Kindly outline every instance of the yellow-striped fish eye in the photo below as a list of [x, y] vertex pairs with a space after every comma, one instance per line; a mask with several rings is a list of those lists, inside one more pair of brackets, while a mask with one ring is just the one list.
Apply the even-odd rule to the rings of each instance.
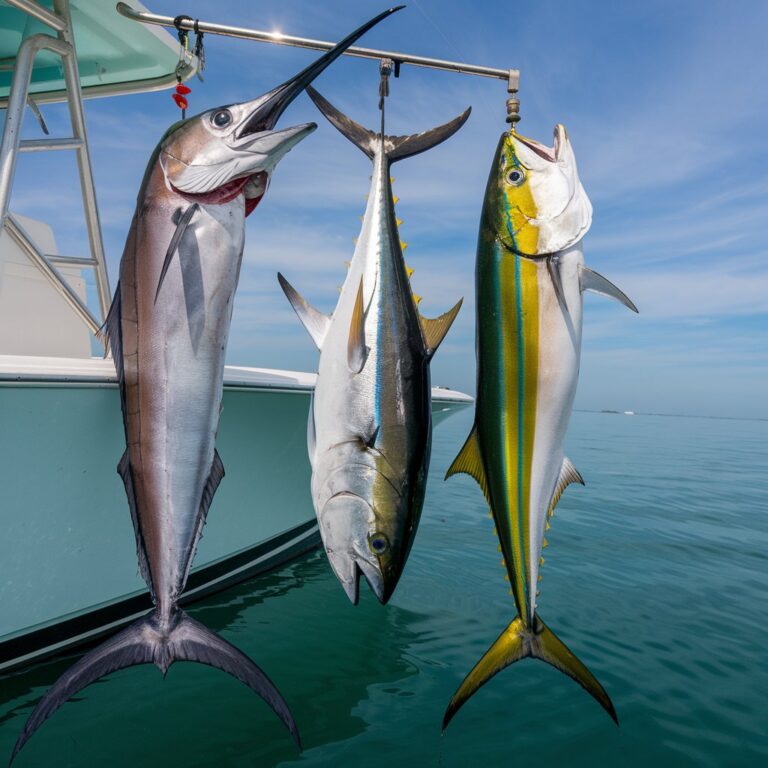
[[373, 553], [377, 555], [382, 555], [388, 550], [390, 545], [387, 536], [380, 532], [375, 532], [370, 535], [368, 540], [369, 546]]
[[505, 178], [506, 182], [512, 186], [520, 186], [525, 180], [525, 173], [523, 169], [519, 167], [514, 167], [507, 173]]
[[211, 121], [214, 126], [218, 128], [223, 128], [229, 125], [232, 120], [232, 113], [227, 109], [222, 109], [215, 112], [211, 117]]

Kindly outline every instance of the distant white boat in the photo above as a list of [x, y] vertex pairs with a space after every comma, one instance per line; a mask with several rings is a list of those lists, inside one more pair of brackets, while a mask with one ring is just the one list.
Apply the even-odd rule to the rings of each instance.
[[635, 415], [635, 412], [631, 410], [627, 410], [622, 412], [625, 415]]

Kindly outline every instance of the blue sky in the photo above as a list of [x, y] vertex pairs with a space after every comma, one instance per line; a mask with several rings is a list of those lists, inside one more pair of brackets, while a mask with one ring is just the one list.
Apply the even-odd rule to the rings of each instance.
[[[412, 0], [406, 8], [369, 33], [360, 44], [501, 67], [521, 68], [522, 133], [551, 144], [553, 124], [563, 122], [570, 132], [584, 185], [594, 205], [594, 224], [584, 243], [586, 262], [621, 287], [640, 307], [639, 317], [603, 297], [586, 295], [582, 373], [575, 407], [732, 416], [768, 416], [768, 107], [767, 2], [701, 2], [548, 0], [529, 4]], [[315, 120], [320, 128], [281, 161], [265, 200], [248, 220], [245, 255], [228, 356], [230, 363], [315, 371], [318, 354], [281, 293], [274, 275], [279, 268], [316, 307], [331, 311], [357, 234], [369, 180], [369, 161], [323, 119], [304, 95], [281, 118], [282, 127]], [[479, 212], [492, 155], [504, 125], [506, 89], [500, 81], [405, 67], [388, 100], [388, 133], [413, 133], [441, 124], [472, 104], [469, 123], [443, 146], [395, 166], [395, 191], [416, 292], [423, 295], [422, 312], [430, 317], [445, 311], [463, 294], [465, 307], [432, 364], [434, 383], [474, 392], [474, 259]], [[168, 92], [88, 101], [87, 114], [112, 286], [146, 160], [160, 135], [178, 115]], [[336, 40], [387, 5], [377, 0], [261, 3], [147, 0], [152, 11]], [[315, 57], [316, 53], [206, 36], [208, 63], [204, 84], [192, 80], [191, 111], [252, 98], [289, 77]], [[14, 209], [53, 223], [62, 253], [81, 253], [85, 249], [68, 158], [40, 159], [22, 158]], [[315, 85], [333, 103], [363, 125], [377, 125], [377, 63], [345, 57], [324, 73]], [[44, 110], [54, 131], [67, 125], [60, 107]], [[46, 195], [34, 189], [45, 172]]]

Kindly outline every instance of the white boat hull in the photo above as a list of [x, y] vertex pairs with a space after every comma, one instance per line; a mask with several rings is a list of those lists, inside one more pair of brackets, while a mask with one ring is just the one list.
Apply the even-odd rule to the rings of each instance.
[[[115, 467], [125, 445], [115, 373], [110, 361], [0, 356], [0, 479], [3, 490], [0, 529], [0, 671], [11, 669], [100, 636], [146, 611], [150, 605], [146, 588], [138, 573], [134, 536], [123, 487]], [[310, 468], [306, 451], [306, 419], [315, 377], [311, 374], [228, 367], [217, 446], [227, 474], [216, 494], [185, 594], [187, 602], [276, 566], [319, 544], [310, 493]], [[468, 396], [437, 388], [432, 394], [435, 420], [473, 402]]]

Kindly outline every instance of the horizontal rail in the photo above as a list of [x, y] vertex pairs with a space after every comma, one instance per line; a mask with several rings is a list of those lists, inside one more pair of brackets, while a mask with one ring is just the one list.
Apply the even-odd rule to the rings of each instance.
[[93, 268], [97, 266], [97, 261], [90, 257], [77, 257], [63, 256], [59, 254], [46, 254], [46, 257], [50, 263], [56, 266], [83, 267], [89, 267]]
[[66, 28], [66, 21], [58, 15], [34, 0], [5, 0], [8, 4], [15, 7], [47, 25], [57, 32], [63, 32]]
[[21, 140], [19, 146], [19, 151], [28, 152], [54, 150], [69, 150], [78, 149], [83, 146], [83, 140], [75, 138], [61, 138], [57, 139], [39, 139]]
[[[398, 52], [357, 47], [350, 47], [344, 51], [344, 55], [377, 60], [390, 59], [397, 64], [405, 64], [503, 80], [508, 82], [508, 90], [517, 92], [519, 81], [519, 69], [502, 69], [431, 58]], [[332, 49], [336, 44], [332, 42], [322, 41], [271, 32], [207, 22], [181, 19], [178, 24], [181, 28], [192, 32], [196, 27], [200, 32], [281, 45], [324, 51]], [[174, 18], [136, 10], [124, 2], [117, 2], [116, 9], [120, 14], [135, 21], [169, 27], [175, 27]]]

